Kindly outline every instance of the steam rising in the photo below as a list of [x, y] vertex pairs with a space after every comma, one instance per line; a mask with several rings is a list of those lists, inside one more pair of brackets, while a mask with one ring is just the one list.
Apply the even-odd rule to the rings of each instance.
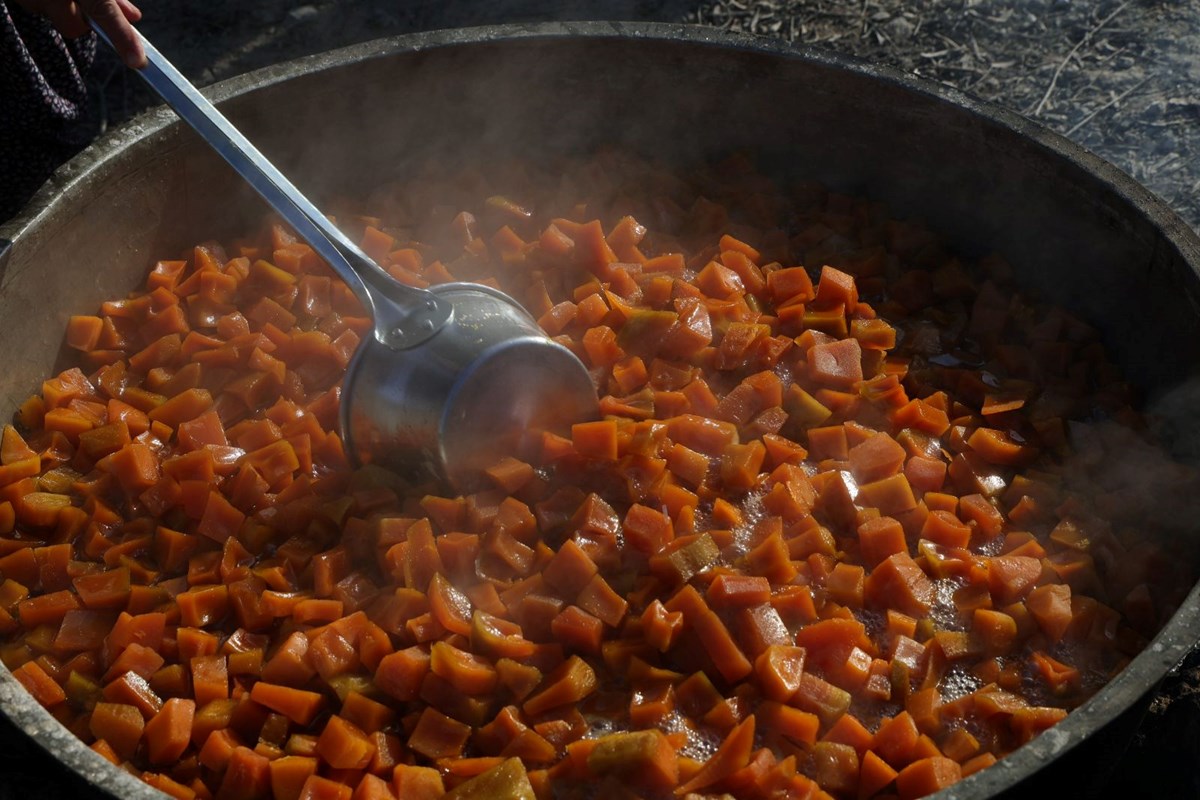
[[893, 66], [960, 89], [1034, 119], [1080, 143], [1109, 160], [1167, 200], [1194, 227], [1200, 225], [1200, 195], [1196, 190], [1196, 154], [1200, 146], [1200, 127], [1195, 123], [1200, 102], [1196, 92], [1200, 15], [1190, 3], [1136, 3], [1113, 0], [1092, 3], [1009, 0], [981, 2], [877, 0], [806, 3], [768, 1], [704, 0], [691, 17], [699, 22], [824, 47]]

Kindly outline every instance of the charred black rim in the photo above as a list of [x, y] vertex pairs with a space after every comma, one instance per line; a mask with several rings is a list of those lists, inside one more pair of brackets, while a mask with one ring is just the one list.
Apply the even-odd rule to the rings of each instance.
[[[1200, 238], [1167, 204], [1117, 167], [1040, 124], [952, 89], [893, 69], [821, 50], [699, 26], [661, 23], [583, 22], [500, 25], [410, 34], [348, 47], [268, 67], [216, 84], [205, 93], [219, 103], [305, 75], [382, 58], [422, 51], [521, 40], [597, 41], [601, 40], [644, 41], [647, 48], [659, 43], [738, 51], [829, 68], [897, 87], [970, 115], [997, 129], [1017, 134], [1043, 152], [1046, 158], [1070, 165], [1115, 194], [1126, 206], [1126, 213], [1148, 220], [1196, 275], [1200, 275]], [[1200, 633], [1200, 588], [1198, 584], [1153, 641], [1117, 677], [1062, 722], [991, 767], [936, 795], [940, 798], [983, 798], [1007, 791], [1068, 752], [1121, 715], [1134, 709], [1192, 649]], [[5, 268], [9, 250], [37, 237], [39, 221], [51, 219], [62, 210], [62, 196], [104, 184], [124, 152], [137, 143], [153, 144], [181, 125], [169, 110], [159, 108], [147, 112], [99, 140], [58, 170], [21, 213], [0, 228], [0, 277]], [[0, 666], [0, 711], [49, 754], [96, 789], [132, 800], [165, 796], [99, 757], [34, 701], [7, 669]]]

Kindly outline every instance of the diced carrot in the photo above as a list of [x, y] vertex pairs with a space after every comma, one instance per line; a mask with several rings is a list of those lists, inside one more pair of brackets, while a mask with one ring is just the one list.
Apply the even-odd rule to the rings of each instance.
[[624, 521], [623, 528], [626, 540], [632, 546], [643, 553], [650, 554], [658, 552], [662, 547], [670, 543], [674, 536], [670, 518], [661, 512], [639, 504], [634, 504], [629, 508]]
[[329, 718], [317, 742], [317, 754], [334, 769], [363, 769], [369, 764], [375, 752], [375, 745], [368, 736], [355, 725], [342, 717], [335, 715]]
[[791, 301], [803, 303], [811, 301], [815, 296], [814, 288], [806, 270], [802, 266], [784, 269], [774, 270], [767, 275], [767, 288], [773, 299], [778, 306], [782, 306]]
[[1038, 559], [1025, 556], [1004, 555], [994, 557], [988, 560], [988, 584], [995, 601], [1000, 604], [1008, 604], [1022, 598], [1029, 593], [1042, 574], [1042, 564]]
[[439, 624], [447, 630], [463, 635], [469, 635], [471, 631], [471, 602], [438, 572], [429, 583], [427, 591], [429, 599], [431, 612]]
[[245, 520], [245, 514], [233, 506], [224, 495], [214, 490], [209, 492], [208, 499], [204, 506], [204, 511], [196, 530], [198, 534], [202, 535], [221, 543], [237, 533]]
[[864, 579], [865, 571], [862, 566], [843, 563], [838, 563], [826, 579], [825, 585], [830, 597], [835, 601], [849, 608], [862, 608], [864, 597]]
[[739, 645], [748, 658], [758, 658], [769, 646], [788, 644], [792, 641], [785, 623], [777, 610], [770, 604], [760, 605], [736, 610], [733, 615], [732, 623]]
[[668, 435], [674, 441], [699, 452], [712, 456], [719, 456], [729, 444], [737, 443], [738, 438], [736, 426], [729, 423], [689, 414], [684, 414], [668, 420]]
[[567, 597], [574, 598], [587, 584], [596, 573], [598, 569], [595, 563], [574, 540], [568, 539], [546, 565], [542, 572], [543, 580]]
[[12, 424], [5, 424], [0, 439], [0, 464], [7, 466], [38, 457], [38, 455], [28, 444]]
[[668, 611], [682, 613], [685, 627], [695, 631], [717, 668], [725, 679], [732, 682], [743, 678], [753, 670], [752, 665], [735, 643], [727, 627], [707, 605], [700, 594], [688, 584], [678, 591], [665, 605]]
[[429, 758], [450, 758], [459, 756], [469, 737], [471, 730], [469, 726], [448, 717], [431, 707], [425, 707], [408, 741], [409, 748]]
[[1061, 708], [1041, 706], [1030, 706], [1015, 709], [1009, 720], [1009, 726], [1020, 742], [1024, 744], [1037, 735], [1061, 721], [1067, 716], [1067, 711]]
[[873, 739], [871, 749], [892, 766], [899, 768], [909, 763], [920, 734], [912, 717], [907, 711], [903, 711], [881, 724]]
[[305, 784], [310, 777], [316, 774], [318, 763], [316, 758], [305, 756], [287, 755], [271, 761], [269, 766], [271, 793], [276, 800], [298, 800]]
[[448, 800], [473, 800], [477, 798], [496, 798], [496, 800], [532, 800], [535, 796], [534, 791], [524, 765], [520, 759], [515, 757], [501, 760], [493, 765], [491, 759], [483, 760], [488, 765], [485, 770], [447, 792], [444, 796]]
[[530, 464], [511, 457], [507, 457], [484, 471], [486, 475], [500, 488], [509, 493], [515, 493], [529, 483], [534, 477], [534, 469]]
[[683, 615], [679, 612], [668, 612], [660, 601], [656, 599], [644, 610], [641, 620], [644, 636], [647, 642], [661, 652], [666, 652], [670, 648], [683, 627]]
[[96, 738], [104, 740], [122, 760], [132, 760], [142, 738], [145, 724], [142, 713], [134, 706], [124, 704], [104, 703], [97, 703], [92, 712], [89, 724], [90, 731]]
[[678, 768], [675, 749], [659, 729], [633, 732], [613, 734], [600, 738], [587, 757], [588, 770], [594, 775], [603, 776], [609, 775], [653, 791], [673, 788], [678, 783]]
[[910, 800], [934, 793], [955, 783], [962, 778], [962, 770], [956, 761], [943, 757], [932, 757], [919, 760], [905, 767], [896, 777], [896, 786], [901, 799]]
[[[0, 467], [0, 485], [7, 485], [36, 476], [41, 472], [42, 466], [41, 456], [34, 454], [26, 458], [13, 461]], [[96, 429], [90, 429], [79, 434], [81, 446], [90, 456], [98, 458], [112, 450], [100, 450], [97, 455], [92, 456], [92, 450], [93, 438], [101, 438], [105, 434], [100, 434], [96, 437], [90, 438]], [[127, 435], [124, 442], [128, 442]]]
[[197, 795], [197, 791], [190, 786], [186, 786], [161, 773], [143, 772], [140, 777], [148, 785], [159, 790], [165, 794], [178, 800], [193, 800]]
[[385, 656], [379, 663], [374, 676], [374, 683], [384, 692], [395, 699], [407, 702], [416, 698], [423, 680], [430, 668], [430, 655], [418, 647], [411, 647]]
[[839, 743], [852, 746], [860, 758], [871, 748], [873, 735], [853, 714], [845, 714], [834, 723], [822, 738], [822, 741]]
[[858, 526], [859, 543], [865, 564], [873, 568], [893, 554], [908, 552], [903, 527], [892, 517], [880, 516], [865, 521]]
[[252, 687], [250, 695], [251, 699], [263, 706], [284, 715], [299, 725], [309, 725], [324, 705], [324, 698], [317, 693], [259, 681]]
[[213, 398], [207, 390], [198, 388], [185, 390], [150, 411], [148, 415], [152, 422], [157, 421], [167, 425], [175, 429], [182, 423], [195, 419], [213, 406]]
[[840, 305], [845, 306], [848, 312], [852, 314], [858, 299], [858, 293], [853, 276], [827, 265], [822, 267], [816, 293], [815, 304], [821, 307]]
[[941, 436], [951, 427], [946, 411], [920, 399], [914, 399], [893, 413], [893, 421], [896, 426], [916, 429], [933, 436]]
[[600, 653], [604, 629], [604, 622], [577, 606], [572, 605], [565, 608], [551, 621], [550, 627], [553, 637], [569, 648], [594, 655]]
[[351, 800], [396, 800], [396, 796], [387, 782], [373, 774], [364, 775], [351, 796]]
[[690, 779], [675, 789], [675, 795], [682, 796], [697, 790], [719, 785], [720, 781], [730, 776], [749, 763], [754, 740], [755, 717], [750, 715], [730, 732], [716, 751]]
[[913, 455], [904, 463], [904, 474], [915, 491], [920, 492], [932, 492], [941, 490], [944, 484], [947, 472], [947, 465], [942, 460], [919, 455]]
[[541, 691], [524, 702], [523, 709], [528, 714], [537, 715], [568, 703], [575, 703], [590, 695], [595, 689], [597, 681], [594, 670], [585, 662], [577, 656], [572, 656], [545, 678]]
[[576, 603], [584, 610], [595, 616], [612, 628], [618, 627], [624, 618], [628, 607], [627, 601], [618, 594], [608, 583], [604, 578], [597, 574], [593, 576], [576, 597]]
[[195, 700], [173, 697], [166, 700], [161, 709], [146, 725], [144, 732], [147, 745], [147, 755], [151, 764], [170, 764], [176, 762], [191, 743], [192, 725], [196, 707]]
[[710, 602], [717, 607], [729, 607], [759, 605], [770, 601], [770, 584], [765, 577], [755, 576], [720, 574], [709, 585], [707, 596]]
[[835, 388], [847, 389], [863, 379], [862, 362], [862, 350], [857, 340], [848, 337], [828, 344], [816, 345], [809, 350], [809, 377], [815, 382]]
[[860, 486], [857, 501], [860, 505], [877, 508], [883, 515], [896, 515], [911, 510], [918, 505], [905, 474], [901, 473]]
[[967, 445], [989, 463], [1005, 465], [1017, 465], [1027, 463], [1037, 456], [1037, 449], [1032, 446], [1018, 443], [1002, 431], [981, 427], [975, 430], [967, 440]]
[[112, 764], [118, 766], [122, 763], [121, 759], [109, 744], [103, 739], [98, 739], [90, 745], [90, 749], [102, 758]]
[[1072, 595], [1070, 586], [1063, 584], [1048, 584], [1034, 588], [1030, 591], [1025, 603], [1030, 613], [1048, 639], [1054, 643], [1061, 641], [1070, 627], [1073, 620], [1073, 614], [1071, 601]]
[[268, 758], [244, 746], [237, 746], [231, 754], [217, 793], [220, 797], [236, 800], [248, 800], [263, 796], [270, 790], [270, 762]]
[[890, 556], [877, 565], [866, 579], [864, 590], [864, 598], [867, 604], [882, 608], [894, 609], [914, 617], [922, 617], [927, 614], [934, 599], [934, 588], [928, 577], [905, 551]]
[[75, 594], [67, 590], [64, 590], [22, 600], [17, 605], [17, 612], [22, 623], [31, 629], [39, 625], [61, 623], [68, 612], [79, 608], [79, 602]]
[[445, 790], [441, 774], [435, 769], [428, 767], [413, 766], [405, 764], [398, 764], [393, 774], [392, 784], [397, 796], [406, 800], [437, 800], [445, 795]]
[[755, 712], [765, 736], [783, 736], [799, 744], [810, 745], [815, 743], [821, 722], [815, 714], [802, 711], [792, 706], [772, 701], [763, 701]]
[[162, 700], [147, 683], [146, 679], [131, 671], [126, 671], [106, 684], [102, 692], [103, 698], [109, 702], [127, 704], [136, 707], [145, 718], [149, 719], [157, 714], [161, 710]]
[[971, 536], [971, 529], [957, 518], [952, 511], [942, 510], [932, 510], [925, 519], [920, 532], [920, 538], [953, 548], [964, 548], [969, 544]]
[[976, 608], [973, 613], [972, 632], [982, 640], [985, 650], [989, 653], [999, 654], [1008, 652], [1018, 635], [1018, 629], [1015, 620], [1009, 615], [1002, 612], [984, 608]]
[[218, 586], [207, 586], [181, 593], [174, 598], [179, 609], [181, 622], [186, 625], [196, 627], [204, 627], [224, 617], [229, 608], [229, 596], [228, 587], [220, 585]]
[[223, 655], [209, 655], [192, 658], [191, 667], [193, 691], [197, 704], [201, 706], [213, 700], [229, 698], [229, 678], [227, 668], [227, 657]]
[[67, 697], [61, 686], [35, 661], [29, 661], [13, 671], [13, 675], [39, 704], [49, 709], [65, 701]]
[[861, 760], [858, 788], [858, 796], [864, 798], [873, 796], [888, 787], [899, 773], [873, 751], [867, 750]]
[[760, 441], [753, 441], [746, 444], [730, 444], [723, 450], [719, 464], [719, 474], [723, 485], [733, 491], [748, 491], [756, 485], [759, 472], [765, 459], [766, 451], [765, 447]]
[[344, 606], [341, 601], [333, 599], [298, 598], [292, 606], [290, 617], [299, 624], [316, 624], [333, 622], [341, 618], [344, 612]]
[[776, 584], [788, 584], [795, 576], [796, 570], [791, 562], [788, 547], [784, 542], [781, 532], [775, 531], [768, 535], [745, 556], [748, 571], [764, 576], [770, 581]]
[[495, 657], [526, 658], [536, 653], [536, 645], [524, 637], [522, 629], [515, 623], [497, 617], [484, 611], [476, 610], [472, 618], [471, 639], [473, 646]]
[[1064, 663], [1042, 652], [1033, 652], [1032, 659], [1040, 676], [1055, 694], [1065, 694], [1078, 688], [1081, 680], [1081, 673], [1079, 669]]
[[126, 566], [119, 568], [75, 577], [72, 582], [81, 600], [86, 607], [94, 609], [120, 609], [125, 607], [131, 591], [130, 572]]
[[997, 759], [995, 755], [991, 753], [983, 753], [963, 763], [961, 769], [962, 777], [967, 777], [983, 769], [991, 766], [996, 763]]
[[858, 753], [850, 745], [823, 740], [814, 745], [810, 753], [812, 776], [822, 788], [835, 792], [846, 793], [853, 791], [858, 785], [860, 766]]
[[373, 734], [388, 726], [394, 721], [395, 713], [390, 707], [371, 699], [356, 691], [351, 691], [346, 695], [340, 714], [343, 718], [359, 727], [368, 734]]
[[904, 463], [906, 455], [904, 448], [889, 435], [877, 433], [851, 448], [848, 453], [851, 468], [857, 480], [861, 483], [865, 483], [881, 479], [894, 474], [900, 470]]
[[993, 506], [991, 502], [979, 494], [972, 494], [961, 497], [959, 503], [959, 515], [966, 523], [974, 522], [977, 529], [981, 532], [983, 536], [990, 539], [1001, 532], [1004, 520], [1000, 511]]
[[299, 795], [299, 800], [351, 800], [352, 796], [351, 788], [344, 783], [314, 775], [310, 775], [302, 786]]
[[210, 409], [191, 420], [183, 422], [177, 426], [177, 438], [184, 449], [199, 449], [206, 445], [223, 446], [228, 445], [224, 427], [220, 422], [220, 418], [215, 410]]
[[849, 709], [851, 701], [850, 693], [809, 672], [805, 672], [801, 675], [799, 688], [790, 702], [800, 708], [816, 715], [823, 726], [830, 726]]
[[431, 650], [430, 670], [435, 674], [450, 682], [455, 688], [464, 693], [474, 695], [487, 694], [495, 688], [498, 680], [494, 667], [488, 659], [458, 649], [446, 642], [435, 642]]
[[[13, 504], [17, 522], [34, 527], [49, 527], [58, 525], [61, 511], [72, 506], [72, 498], [68, 495], [49, 492], [32, 491], [21, 493]], [[9, 484], [9, 488], [21, 485], [21, 480], [16, 483]]]
[[758, 688], [766, 698], [783, 703], [789, 702], [799, 688], [804, 666], [805, 651], [803, 647], [771, 645], [758, 656], [755, 663], [755, 675]]

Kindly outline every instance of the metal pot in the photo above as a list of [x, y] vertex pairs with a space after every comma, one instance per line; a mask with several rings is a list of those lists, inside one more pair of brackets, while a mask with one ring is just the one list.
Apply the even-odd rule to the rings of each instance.
[[[222, 108], [310, 197], [363, 193], [420, 158], [587, 149], [610, 143], [683, 163], [733, 149], [751, 150], [774, 175], [811, 178], [885, 202], [900, 214], [922, 217], [963, 253], [1000, 252], [1011, 261], [1023, 286], [1068, 308], [1100, 327], [1125, 375], [1149, 397], [1163, 396], [1200, 372], [1200, 239], [1156, 197], [1111, 165], [1023, 118], [910, 76], [822, 52], [680, 25], [581, 23], [491, 27], [420, 34], [361, 45], [278, 66], [225, 82], [211, 92]], [[230, 236], [259, 218], [264, 209], [239, 180], [166, 111], [152, 112], [87, 150], [60, 171], [20, 217], [1, 228], [0, 309], [8, 344], [0, 355], [0, 408], [12, 409], [69, 358], [62, 345], [66, 319], [138, 284], [149, 264], [199, 240]], [[1075, 796], [1098, 770], [1078, 766], [1140, 715], [1145, 697], [1200, 636], [1200, 590], [1194, 590], [1166, 627], [1114, 681], [1059, 725], [1002, 761], [946, 791], [945, 797], [981, 797], [1009, 793], [1052, 761], [1068, 771]], [[160, 796], [122, 771], [111, 768], [58, 725], [0, 667], [0, 709], [43, 748], [97, 789], [130, 799]]]

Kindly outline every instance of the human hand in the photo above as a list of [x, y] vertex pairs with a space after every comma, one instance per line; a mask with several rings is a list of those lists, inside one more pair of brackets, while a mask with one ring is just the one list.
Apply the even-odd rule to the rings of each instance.
[[27, 11], [46, 17], [59, 32], [70, 38], [82, 36], [90, 30], [86, 17], [91, 17], [107, 35], [127, 66], [140, 69], [146, 65], [146, 57], [131, 23], [139, 21], [142, 15], [139, 9], [129, 0], [15, 0]]

